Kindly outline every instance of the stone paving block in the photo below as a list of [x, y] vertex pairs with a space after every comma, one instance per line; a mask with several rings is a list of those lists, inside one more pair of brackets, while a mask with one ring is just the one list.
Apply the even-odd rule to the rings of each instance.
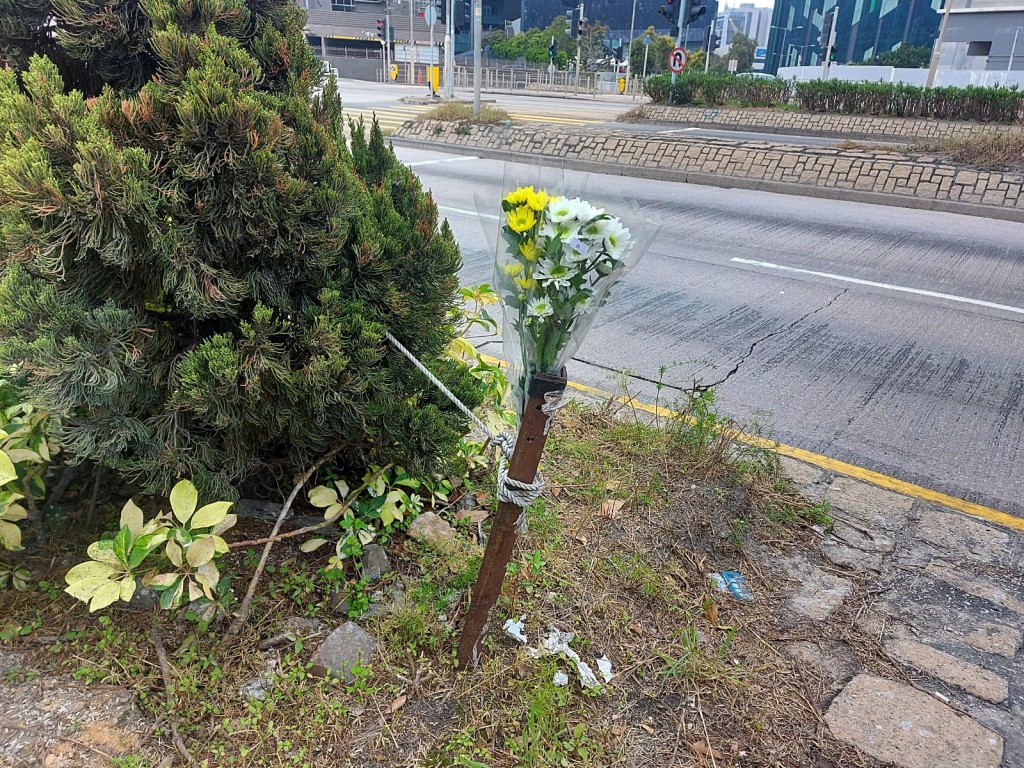
[[883, 553], [877, 552], [865, 551], [849, 545], [840, 540], [834, 536], [827, 536], [822, 543], [821, 548], [823, 556], [835, 565], [853, 569], [864, 569], [878, 572], [882, 571]]
[[1024, 640], [1021, 630], [998, 624], [986, 622], [979, 622], [975, 628], [963, 637], [966, 642], [977, 649], [987, 653], [1000, 655], [1010, 659], [1014, 658]]
[[918, 537], [944, 550], [952, 555], [994, 564], [1002, 561], [1009, 556], [1010, 537], [1007, 531], [990, 526], [959, 513], [935, 509], [927, 509], [922, 512], [917, 526], [916, 533]]
[[865, 524], [869, 528], [880, 528], [891, 531], [901, 530], [905, 525], [914, 502], [912, 498], [905, 496], [847, 477], [838, 477], [832, 482], [825, 498], [835, 507], [845, 512], [847, 516]]
[[853, 585], [850, 580], [832, 574], [814, 565], [800, 555], [780, 560], [780, 563], [790, 577], [799, 582], [793, 595], [787, 603], [789, 609], [800, 616], [813, 621], [823, 621], [833, 614], [853, 592]]
[[902, 662], [949, 684], [962, 689], [975, 696], [997, 704], [1006, 700], [1009, 694], [1008, 683], [1005, 679], [995, 673], [922, 643], [903, 638], [896, 638], [885, 642], [884, 646], [890, 655]]
[[813, 465], [785, 456], [779, 456], [779, 465], [782, 471], [795, 485], [800, 486], [815, 484], [819, 482], [823, 478], [824, 474], [823, 470]]
[[938, 561], [929, 564], [926, 568], [925, 572], [927, 576], [941, 581], [966, 593], [988, 601], [1024, 616], [1024, 601], [1012, 592], [1008, 591], [1002, 583], [980, 578], [964, 572], [944, 562]]
[[874, 758], [905, 768], [1000, 768], [1003, 752], [1003, 738], [970, 718], [962, 715], [927, 694], [907, 686], [867, 674], [861, 674], [852, 680], [834, 700], [825, 717], [828, 726], [838, 740], [854, 746]]

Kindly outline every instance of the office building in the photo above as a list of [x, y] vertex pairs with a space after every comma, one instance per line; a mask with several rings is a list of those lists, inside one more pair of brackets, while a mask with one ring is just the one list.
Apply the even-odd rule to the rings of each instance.
[[1024, 5], [1018, 0], [955, 0], [950, 10], [944, 41], [940, 50], [939, 70], [998, 71], [1024, 71]]
[[740, 34], [753, 38], [759, 46], [766, 46], [768, 42], [769, 32], [771, 26], [772, 8], [759, 7], [751, 3], [742, 3], [736, 6], [725, 5], [724, 10], [718, 14], [716, 29], [720, 37], [720, 46], [718, 51], [727, 51], [735, 35]]
[[[882, 52], [894, 50], [900, 46], [932, 46], [938, 33], [942, 0], [860, 0], [856, 3], [848, 2], [840, 3], [836, 26], [835, 61], [842, 63], [863, 62]], [[824, 53], [819, 43], [824, 17], [837, 6], [836, 0], [782, 0], [777, 0], [773, 10], [765, 71], [774, 72], [781, 66], [804, 66], [821, 64]]]

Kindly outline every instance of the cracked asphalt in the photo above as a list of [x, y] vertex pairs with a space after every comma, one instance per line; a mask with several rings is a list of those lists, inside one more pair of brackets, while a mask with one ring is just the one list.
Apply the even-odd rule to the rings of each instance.
[[[781, 441], [1024, 517], [1024, 224], [958, 215], [593, 174], [585, 195], [596, 203], [608, 191], [635, 201], [661, 228], [646, 256], [613, 294], [569, 370], [571, 379], [669, 405], [687, 387], [718, 384], [719, 409], [748, 428], [756, 426]], [[463, 251], [463, 283], [491, 281], [494, 256], [475, 213], [477, 195], [496, 213], [504, 169], [503, 162], [398, 147], [399, 156], [414, 167], [452, 225]]]

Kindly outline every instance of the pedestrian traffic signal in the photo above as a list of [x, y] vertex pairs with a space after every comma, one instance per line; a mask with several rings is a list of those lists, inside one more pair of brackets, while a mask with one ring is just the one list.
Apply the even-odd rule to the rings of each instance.
[[382, 41], [386, 39], [385, 28], [385, 20], [378, 17], [377, 22], [378, 38]]
[[717, 50], [721, 41], [721, 36], [715, 32], [714, 24], [708, 27], [707, 44], [707, 51], [712, 52]]
[[706, 0], [683, 0], [684, 4], [683, 9], [683, 23], [688, 24], [693, 24], [702, 16], [707, 13]]
[[557, 56], [557, 42], [552, 41], [550, 45], [548, 51], [549, 55], [549, 59], [553, 64]]
[[830, 41], [833, 26], [835, 21], [836, 9], [834, 9], [823, 17], [821, 34], [819, 38], [819, 44], [822, 49], [827, 49]]
[[579, 29], [578, 33], [580, 38], [585, 37], [587, 33], [588, 29], [588, 19], [582, 16], [579, 20]]

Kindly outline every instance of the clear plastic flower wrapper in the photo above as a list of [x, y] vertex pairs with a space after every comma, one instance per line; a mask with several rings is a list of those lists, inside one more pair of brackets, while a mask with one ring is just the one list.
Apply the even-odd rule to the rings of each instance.
[[[495, 252], [495, 282], [502, 300], [504, 356], [509, 367], [509, 379], [520, 415], [525, 405], [525, 389], [531, 375], [540, 372], [557, 376], [577, 351], [616, 284], [636, 264], [652, 243], [659, 227], [640, 212], [639, 204], [595, 185], [591, 177], [582, 174], [574, 180], [560, 170], [511, 165], [506, 165], [499, 206], [476, 197], [478, 212]], [[499, 207], [496, 226], [494, 209]]]

